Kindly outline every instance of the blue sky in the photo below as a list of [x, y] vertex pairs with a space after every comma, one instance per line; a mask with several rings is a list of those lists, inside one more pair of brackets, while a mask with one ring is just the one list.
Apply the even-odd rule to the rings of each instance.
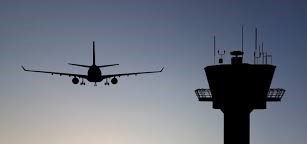
[[[255, 110], [251, 115], [251, 143], [274, 144], [306, 144], [307, 122], [305, 89], [307, 84], [306, 73], [307, 18], [306, 1], [300, 0], [260, 0], [256, 1], [244, 0], [227, 1], [223, 0], [102, 0], [47, 1], [43, 0], [0, 0], [0, 63], [1, 69], [0, 82], [0, 144], [7, 144], [107, 144], [202, 144], [206, 143], [217, 144], [223, 143], [223, 113], [212, 108], [212, 104], [198, 102], [193, 90], [197, 88], [208, 88], [203, 67], [213, 64], [213, 35], [217, 36], [217, 49], [229, 51], [241, 49], [241, 25], [245, 24], [245, 62], [251, 63], [254, 46], [254, 28], [259, 27], [259, 42], [264, 42], [264, 46], [273, 56], [273, 63], [277, 67], [271, 87], [281, 87], [287, 90], [286, 95], [280, 103], [268, 103], [268, 110]], [[96, 43], [96, 64], [120, 63], [120, 66], [102, 69], [104, 74], [154, 70], [166, 67], [163, 73], [133, 77], [120, 77], [118, 85], [105, 86], [101, 82], [96, 88], [89, 83], [85, 86], [71, 84], [71, 78], [23, 72], [19, 66], [23, 65], [29, 68], [65, 72], [86, 73], [86, 69], [70, 66], [66, 63], [91, 64], [91, 43], [94, 39]], [[229, 63], [229, 56], [225, 56], [225, 61]]]

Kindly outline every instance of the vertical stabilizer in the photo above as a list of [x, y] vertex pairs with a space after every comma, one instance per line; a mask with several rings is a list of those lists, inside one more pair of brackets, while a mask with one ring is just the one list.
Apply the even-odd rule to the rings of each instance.
[[93, 41], [93, 65], [95, 65], [95, 41]]

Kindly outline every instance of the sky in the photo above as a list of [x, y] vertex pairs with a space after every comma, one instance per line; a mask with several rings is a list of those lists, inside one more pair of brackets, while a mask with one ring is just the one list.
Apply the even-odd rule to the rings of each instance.
[[[223, 144], [223, 114], [220, 110], [212, 109], [212, 102], [199, 102], [193, 91], [198, 88], [209, 88], [203, 68], [214, 63], [213, 54], [213, 38], [215, 34], [217, 50], [226, 50], [225, 63], [229, 63], [229, 52], [241, 49], [241, 26], [244, 25], [244, 62], [253, 63], [254, 37], [254, 28], [258, 27], [258, 41], [264, 43], [264, 47], [273, 57], [273, 64], [277, 66], [271, 88], [285, 88], [287, 92], [280, 103], [268, 103], [266, 110], [254, 110], [251, 114], [251, 143], [274, 144], [305, 144], [307, 140], [306, 88], [307, 82], [306, 74], [307, 70], [305, 57], [307, 50], [307, 2], [303, 0], [235, 0], [231, 1], [225, 0], [48, 0], [0, 0], [0, 7], [0, 140], [0, 144], [194, 144]], [[117, 85], [106, 86], [101, 82], [95, 88], [92, 83], [86, 82], [87, 86], [73, 85], [69, 77], [23, 72], [20, 65], [33, 69], [86, 74], [87, 69], [66, 65], [68, 63], [91, 64], [92, 56], [91, 41], [96, 41], [96, 63], [101, 65], [119, 63], [119, 66], [101, 69], [104, 74], [158, 70], [165, 66], [163, 73], [125, 77], [121, 77]]]

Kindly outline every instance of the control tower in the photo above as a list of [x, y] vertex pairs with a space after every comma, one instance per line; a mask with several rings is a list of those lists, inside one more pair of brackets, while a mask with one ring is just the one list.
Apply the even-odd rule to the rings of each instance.
[[232, 55], [231, 64], [226, 64], [212, 65], [205, 67], [205, 71], [210, 89], [196, 89], [195, 92], [199, 101], [213, 101], [213, 109], [220, 109], [224, 114], [224, 144], [250, 144], [250, 113], [255, 109], [266, 109], [266, 102], [279, 102], [286, 90], [279, 88], [274, 89], [270, 88], [271, 83], [276, 66], [267, 63], [257, 64], [251, 64], [243, 63], [243, 51], [234, 51], [230, 53]]

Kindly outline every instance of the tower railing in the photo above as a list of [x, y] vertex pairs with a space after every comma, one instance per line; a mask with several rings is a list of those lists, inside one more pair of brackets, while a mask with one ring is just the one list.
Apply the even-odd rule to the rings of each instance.
[[[272, 88], [274, 89], [269, 89], [266, 100], [269, 101], [281, 101], [282, 98], [285, 92], [285, 89], [279, 88]], [[212, 100], [212, 95], [210, 89], [197, 89], [195, 90], [196, 96], [197, 96], [199, 101], [212, 101], [213, 99]]]
[[210, 89], [197, 89], [195, 90], [196, 96], [197, 96], [199, 101], [212, 101], [212, 95]]
[[267, 101], [281, 101], [281, 99], [283, 96], [285, 92], [285, 90], [281, 88], [273, 88], [275, 89], [270, 89], [268, 92], [267, 97]]

